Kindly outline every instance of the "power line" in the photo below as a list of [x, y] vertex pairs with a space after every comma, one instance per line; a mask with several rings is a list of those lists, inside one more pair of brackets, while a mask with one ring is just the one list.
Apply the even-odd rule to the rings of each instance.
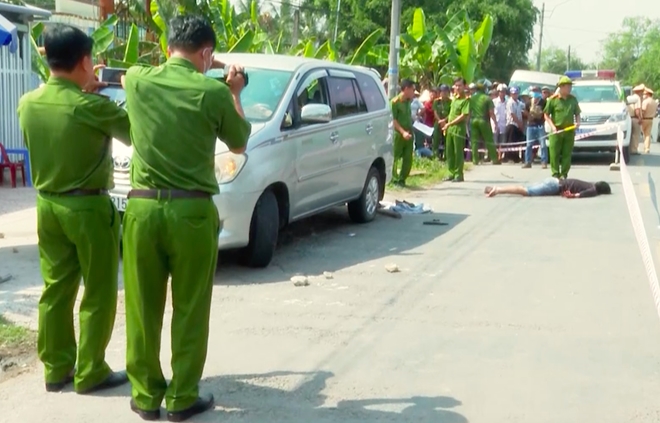
[[611, 35], [613, 32], [602, 31], [592, 30], [580, 28], [575, 28], [559, 26], [546, 24], [545, 26], [551, 28], [567, 30], [581, 32], [599, 34]]

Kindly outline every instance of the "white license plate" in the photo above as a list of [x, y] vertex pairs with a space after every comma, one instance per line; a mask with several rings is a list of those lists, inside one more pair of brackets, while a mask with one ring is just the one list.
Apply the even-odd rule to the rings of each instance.
[[111, 199], [119, 212], [123, 212], [126, 210], [127, 200], [128, 200], [126, 197], [112, 196], [111, 195]]
[[576, 133], [579, 134], [584, 134], [592, 132], [596, 131], [595, 130], [594, 128], [584, 128], [580, 127], [579, 129], [578, 127]]

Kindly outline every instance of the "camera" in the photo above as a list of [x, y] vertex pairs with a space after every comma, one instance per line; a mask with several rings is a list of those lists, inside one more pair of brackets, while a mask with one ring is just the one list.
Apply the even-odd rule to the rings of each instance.
[[121, 85], [121, 77], [126, 74], [126, 69], [116, 68], [110, 68], [106, 67], [99, 70], [99, 81], [107, 83], [109, 85]]

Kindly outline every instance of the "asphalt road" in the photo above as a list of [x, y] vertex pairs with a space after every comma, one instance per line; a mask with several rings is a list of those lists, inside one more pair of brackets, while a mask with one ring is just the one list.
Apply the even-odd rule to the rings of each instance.
[[[515, 165], [480, 166], [466, 174], [467, 182], [412, 193], [404, 199], [433, 206], [436, 216], [407, 216], [400, 220], [380, 216], [372, 225], [352, 226], [342, 211], [330, 213], [288, 230], [274, 264], [268, 270], [256, 271], [221, 265], [214, 293], [210, 347], [202, 389], [213, 392], [219, 407], [194, 421], [257, 423], [367, 423], [371, 422], [496, 423], [657, 423], [660, 419], [660, 324], [631, 225], [618, 173], [608, 170], [609, 159], [580, 158], [570, 174], [574, 178], [610, 181], [614, 195], [590, 199], [483, 197], [485, 184], [506, 184], [544, 179], [549, 173], [538, 166], [526, 171]], [[10, 423], [77, 422], [109, 423], [139, 421], [128, 409], [129, 387], [120, 388], [101, 397], [81, 397], [73, 393], [45, 394], [39, 368], [0, 385], [0, 421]], [[630, 167], [655, 259], [660, 261], [660, 218], [653, 200], [660, 181], [660, 149], [656, 143], [653, 156], [634, 157]], [[123, 311], [120, 307], [116, 332], [107, 357], [118, 370], [124, 363]], [[317, 275], [332, 271], [334, 279], [312, 278], [309, 287], [294, 287], [289, 278], [295, 274]], [[163, 363], [170, 362], [168, 329], [163, 338]], [[442, 219], [448, 226], [422, 225], [431, 218]], [[398, 273], [387, 273], [384, 266], [394, 263], [402, 270]]]

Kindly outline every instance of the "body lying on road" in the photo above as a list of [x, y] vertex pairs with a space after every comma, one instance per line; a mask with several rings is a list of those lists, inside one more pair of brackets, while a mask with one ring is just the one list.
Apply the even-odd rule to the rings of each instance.
[[484, 193], [489, 197], [493, 197], [499, 194], [509, 194], [534, 197], [541, 196], [551, 196], [560, 195], [567, 198], [583, 198], [594, 197], [603, 194], [611, 194], [611, 187], [607, 182], [601, 181], [593, 183], [576, 179], [562, 179], [551, 177], [541, 182], [526, 186], [518, 185], [499, 187], [488, 186], [484, 189]]

